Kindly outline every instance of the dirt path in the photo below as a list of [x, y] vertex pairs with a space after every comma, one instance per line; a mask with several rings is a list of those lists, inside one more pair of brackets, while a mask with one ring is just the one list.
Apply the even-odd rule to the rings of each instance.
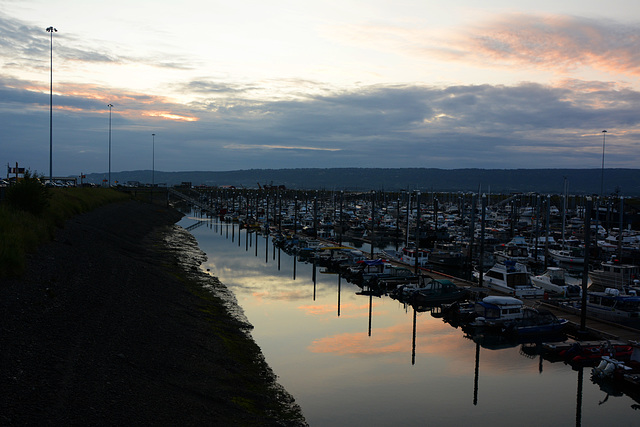
[[180, 254], [166, 241], [181, 214], [160, 206], [131, 201], [106, 206], [68, 221], [52, 243], [42, 247], [30, 259], [27, 273], [20, 280], [0, 280], [0, 425], [305, 425], [299, 409], [285, 391], [277, 385], [257, 346], [244, 331], [246, 325], [230, 316], [222, 301], [201, 287], [204, 282], [217, 288], [223, 286], [194, 267], [187, 269], [179, 262]]

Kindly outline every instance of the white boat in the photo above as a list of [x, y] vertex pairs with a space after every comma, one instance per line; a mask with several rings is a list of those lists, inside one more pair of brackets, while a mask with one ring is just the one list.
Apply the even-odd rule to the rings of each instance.
[[494, 257], [497, 262], [503, 262], [506, 260], [512, 260], [521, 263], [528, 263], [530, 259], [528, 247], [518, 244], [514, 244], [510, 243], [505, 244], [494, 247]]
[[601, 291], [608, 288], [623, 290], [627, 287], [640, 287], [640, 266], [620, 263], [614, 256], [609, 261], [601, 263], [601, 269], [589, 271], [589, 276], [591, 283], [590, 289]]
[[470, 326], [496, 326], [504, 324], [506, 322], [515, 320], [521, 318], [524, 305], [523, 301], [513, 297], [505, 296], [488, 296], [479, 301], [477, 301], [474, 308], [477, 316]]
[[566, 297], [579, 297], [581, 294], [581, 280], [568, 275], [565, 269], [558, 267], [548, 267], [544, 273], [540, 275], [531, 276], [531, 281], [534, 286], [538, 286], [546, 291]]
[[[588, 316], [636, 328], [640, 326], [640, 297], [633, 290], [628, 293], [622, 293], [617, 289], [607, 288], [604, 292], [596, 291], [588, 291], [586, 312]], [[580, 301], [575, 301], [571, 303], [562, 303], [561, 306], [569, 310], [579, 313], [581, 308]]]
[[[536, 298], [544, 296], [544, 289], [532, 285], [529, 272], [526, 265], [513, 261], [506, 260], [502, 263], [497, 263], [483, 275], [483, 285], [491, 289], [514, 296], [518, 298]], [[479, 273], [473, 273], [478, 277]]]
[[520, 335], [539, 334], [557, 332], [562, 330], [568, 322], [566, 319], [558, 318], [548, 310], [541, 308], [536, 308], [525, 306], [523, 302], [516, 298], [504, 296], [488, 296], [475, 304], [475, 310], [478, 317], [469, 326], [486, 327], [505, 333]]
[[584, 247], [572, 247], [572, 248], [556, 250], [550, 249], [548, 250], [550, 257], [551, 257], [560, 262], [572, 264], [584, 264], [585, 258], [584, 251]]
[[401, 251], [401, 262], [406, 264], [410, 266], [416, 266], [416, 257], [417, 259], [417, 265], [421, 267], [427, 266], [429, 257], [429, 251], [425, 249], [421, 249], [413, 247], [404, 247]]

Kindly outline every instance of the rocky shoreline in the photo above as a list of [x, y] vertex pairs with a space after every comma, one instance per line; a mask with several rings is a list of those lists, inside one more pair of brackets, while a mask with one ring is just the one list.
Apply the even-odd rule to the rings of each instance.
[[198, 256], [185, 256], [186, 251], [199, 252], [191, 235], [174, 225], [183, 215], [171, 208], [134, 201], [109, 205], [71, 219], [58, 232], [54, 241], [41, 247], [29, 257], [27, 272], [20, 279], [0, 279], [0, 424], [9, 425], [306, 425], [300, 409], [279, 384], [247, 331], [251, 327], [236, 313], [233, 299], [221, 283], [200, 271]]

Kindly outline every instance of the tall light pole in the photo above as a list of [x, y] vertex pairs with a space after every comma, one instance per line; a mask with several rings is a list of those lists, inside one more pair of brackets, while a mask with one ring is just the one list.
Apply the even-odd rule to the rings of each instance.
[[111, 187], [111, 127], [112, 109], [113, 105], [112, 104], [108, 104], [109, 110], [109, 158], [108, 165], [109, 167], [108, 186]]
[[153, 140], [152, 138], [152, 187], [154, 186], [155, 180], [154, 182], [155, 166], [155, 133], [153, 133], [152, 136]]
[[50, 93], [50, 162], [49, 178], [50, 186], [53, 182], [52, 165], [52, 43], [53, 33], [58, 31], [52, 26], [49, 27], [45, 30], [50, 33]]
[[604, 168], [605, 148], [605, 138], [607, 131], [603, 129], [602, 133], [603, 137], [603, 144], [602, 159], [601, 178], [601, 198], [603, 197], [603, 193], [604, 173]]

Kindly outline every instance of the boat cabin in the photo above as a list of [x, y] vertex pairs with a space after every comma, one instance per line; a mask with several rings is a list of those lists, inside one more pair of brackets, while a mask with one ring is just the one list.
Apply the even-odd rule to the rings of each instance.
[[485, 273], [485, 279], [496, 279], [504, 283], [508, 288], [515, 288], [519, 286], [529, 286], [530, 284], [528, 271], [525, 265], [507, 260], [505, 263], [497, 263], [495, 266]]
[[542, 297], [544, 294], [544, 290], [531, 284], [530, 276], [526, 265], [510, 260], [506, 260], [502, 263], [498, 262], [489, 270], [483, 275], [483, 284], [490, 288], [519, 298], [524, 297]]
[[622, 264], [614, 257], [609, 261], [603, 262], [600, 269], [589, 272], [589, 276], [592, 283], [591, 288], [594, 290], [603, 290], [607, 288], [613, 288], [622, 290], [626, 287], [633, 286], [640, 286], [640, 266], [636, 265]]
[[477, 314], [476, 322], [479, 324], [497, 324], [522, 318], [524, 303], [520, 300], [516, 298], [507, 296], [488, 296], [475, 303], [475, 310]]
[[402, 262], [412, 266], [416, 264], [416, 257], [418, 266], [423, 267], [427, 265], [429, 257], [429, 251], [425, 249], [414, 248], [410, 247], [404, 247], [401, 252], [401, 260]]
[[628, 318], [636, 318], [640, 317], [640, 298], [634, 290], [629, 291], [629, 294], [621, 294], [618, 289], [608, 288], [603, 292], [588, 292], [588, 307], [595, 307], [607, 309], [611, 311], [619, 311], [626, 312]]

